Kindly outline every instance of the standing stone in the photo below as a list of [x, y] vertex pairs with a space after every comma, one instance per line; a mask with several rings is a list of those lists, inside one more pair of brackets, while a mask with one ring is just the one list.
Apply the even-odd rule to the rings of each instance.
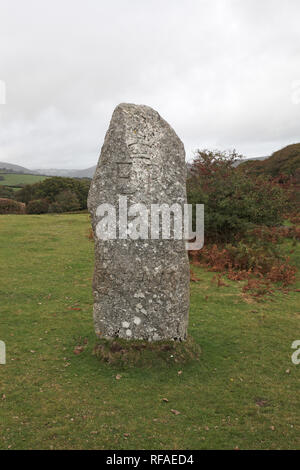
[[[149, 230], [149, 239], [124, 239], [104, 240], [98, 238], [99, 205], [107, 203], [119, 208], [119, 198], [126, 196], [129, 208], [132, 204], [143, 203], [150, 210], [152, 204], [179, 204], [182, 208], [186, 201], [186, 174], [184, 146], [174, 131], [158, 113], [146, 105], [120, 104], [114, 111], [104, 142], [96, 171], [91, 186], [88, 199], [88, 207], [92, 217], [92, 223], [95, 236], [95, 267], [93, 284], [94, 302], [94, 319], [96, 334], [100, 337], [113, 338], [142, 339], [153, 341], [166, 339], [182, 340], [186, 339], [187, 334], [189, 303], [189, 263], [184, 240], [166, 239], [151, 239]], [[119, 213], [117, 209], [117, 225]]]

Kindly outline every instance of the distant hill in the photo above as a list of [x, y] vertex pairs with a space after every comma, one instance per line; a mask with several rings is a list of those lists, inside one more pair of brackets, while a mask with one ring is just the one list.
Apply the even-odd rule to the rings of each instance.
[[[275, 152], [269, 157], [260, 157], [243, 160], [235, 163], [235, 166], [242, 166], [252, 173], [259, 175], [260, 174], [266, 174], [275, 177], [281, 174], [292, 175], [292, 176], [299, 175], [300, 169], [300, 143], [288, 145], [288, 146]], [[31, 170], [21, 166], [4, 162], [0, 162], [0, 173], [3, 168], [17, 173], [37, 175], [56, 176], [76, 178], [93, 178], [96, 169], [96, 165], [83, 170], [67, 169], [39, 169]], [[187, 163], [188, 170], [191, 163]]]
[[8, 170], [15, 173], [24, 174], [38, 175], [49, 176], [57, 176], [77, 178], [92, 178], [94, 175], [96, 169], [96, 165], [92, 167], [85, 169], [80, 170], [70, 169], [38, 169], [32, 170], [18, 165], [5, 162], [0, 162], [0, 173], [1, 169]]
[[294, 176], [299, 175], [300, 167], [300, 143], [289, 145], [275, 152], [269, 157], [263, 160], [249, 160], [242, 163], [243, 167], [252, 173], [259, 175], [260, 174], [265, 174], [274, 177], [278, 176], [282, 174], [290, 176]]
[[35, 170], [34, 169], [35, 173], [51, 176], [74, 177], [77, 178], [92, 178], [94, 175], [96, 168], [96, 164], [95, 166], [85, 169], [81, 170], [63, 169], [39, 169]]
[[32, 174], [36, 173], [35, 172], [24, 167], [18, 165], [5, 162], [0, 162], [0, 170], [3, 169], [10, 170], [17, 173]]
[[265, 156], [261, 157], [255, 157], [244, 159], [239, 160], [234, 163], [233, 166], [236, 167], [242, 164], [243, 163], [250, 161], [251, 162], [256, 161], [260, 161], [264, 160], [268, 158], [268, 156]]

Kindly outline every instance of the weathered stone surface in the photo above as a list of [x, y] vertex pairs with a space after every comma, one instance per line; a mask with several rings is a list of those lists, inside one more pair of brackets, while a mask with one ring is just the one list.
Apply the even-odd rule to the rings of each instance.
[[174, 131], [158, 113], [149, 107], [130, 104], [120, 104], [114, 111], [104, 142], [95, 175], [92, 182], [88, 200], [88, 204], [95, 236], [95, 268], [93, 285], [95, 330], [98, 336], [143, 339], [151, 341], [166, 339], [185, 339], [187, 332], [189, 301], [189, 266], [184, 240], [164, 240], [160, 239], [138, 240], [126, 239], [102, 240], [97, 237], [97, 226], [100, 217], [95, 213], [100, 204], [109, 203], [118, 207], [119, 197], [127, 195], [129, 205], [143, 202], [150, 210], [151, 204], [168, 204], [179, 203], [182, 207], [186, 202], [186, 175], [184, 146]]

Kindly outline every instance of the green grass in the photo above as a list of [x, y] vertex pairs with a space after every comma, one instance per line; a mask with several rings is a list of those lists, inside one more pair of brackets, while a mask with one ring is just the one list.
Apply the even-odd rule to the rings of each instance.
[[33, 184], [44, 180], [49, 177], [45, 176], [26, 174], [4, 173], [3, 172], [2, 174], [0, 170], [0, 177], [1, 175], [4, 179], [0, 181], [0, 185], [3, 185], [12, 187], [17, 189], [21, 189], [19, 187], [23, 185], [29, 184]]
[[[93, 269], [93, 243], [87, 238], [90, 218], [86, 215], [0, 216], [0, 339], [6, 342], [8, 364], [0, 367], [0, 449], [175, 449], [299, 449], [300, 435], [299, 379], [300, 367], [291, 363], [292, 342], [300, 338], [299, 325], [300, 315], [294, 286], [288, 294], [278, 293], [260, 303], [242, 296], [239, 283], [227, 282], [229, 287], [217, 287], [211, 281], [213, 274], [194, 268], [201, 281], [191, 284], [191, 304], [189, 334], [202, 350], [200, 360], [181, 365], [176, 363], [163, 367], [159, 360], [151, 367], [119, 367], [101, 362], [92, 354], [96, 340], [93, 329], [91, 284]], [[80, 354], [74, 354], [74, 348], [80, 345], [84, 348]], [[172, 414], [171, 409], [180, 411], [178, 415]]]

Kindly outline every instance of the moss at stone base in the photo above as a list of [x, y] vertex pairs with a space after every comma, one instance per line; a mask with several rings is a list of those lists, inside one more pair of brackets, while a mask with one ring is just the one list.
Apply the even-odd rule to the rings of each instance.
[[185, 341], [163, 341], [149, 342], [142, 340], [126, 340], [117, 338], [115, 339], [98, 339], [94, 349], [94, 353], [101, 362], [119, 366], [152, 367], [162, 366], [174, 364], [184, 364], [200, 359], [201, 347], [190, 337]]

